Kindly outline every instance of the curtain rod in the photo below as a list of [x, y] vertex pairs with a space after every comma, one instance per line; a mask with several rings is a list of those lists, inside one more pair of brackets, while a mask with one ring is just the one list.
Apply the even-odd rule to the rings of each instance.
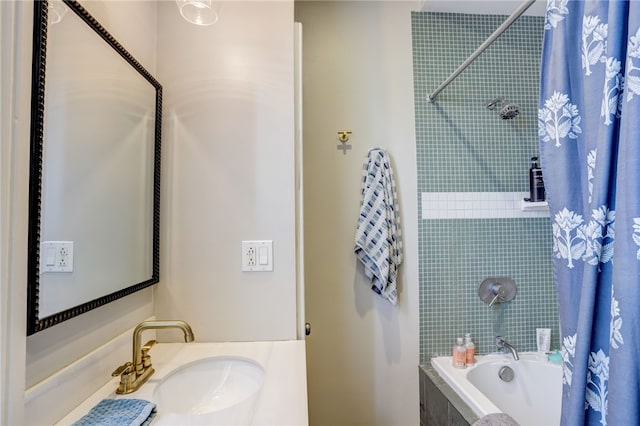
[[429, 101], [433, 102], [439, 93], [447, 86], [482, 53], [517, 19], [537, 0], [525, 0], [490, 36], [483, 42], [481, 46], [464, 61], [452, 74], [431, 93], [428, 96]]

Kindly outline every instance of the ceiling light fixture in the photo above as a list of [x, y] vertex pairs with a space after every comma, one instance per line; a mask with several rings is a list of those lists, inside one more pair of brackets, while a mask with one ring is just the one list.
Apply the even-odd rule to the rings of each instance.
[[216, 23], [218, 19], [218, 15], [214, 7], [212, 0], [176, 0], [177, 5], [183, 18], [191, 23], [202, 26], [207, 26]]

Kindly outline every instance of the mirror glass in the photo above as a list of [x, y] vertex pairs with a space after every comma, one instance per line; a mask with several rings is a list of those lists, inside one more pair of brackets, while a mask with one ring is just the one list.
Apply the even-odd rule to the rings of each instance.
[[161, 85], [77, 2], [35, 2], [34, 25], [34, 44], [30, 200], [28, 334], [31, 334], [158, 282], [159, 276], [159, 182]]

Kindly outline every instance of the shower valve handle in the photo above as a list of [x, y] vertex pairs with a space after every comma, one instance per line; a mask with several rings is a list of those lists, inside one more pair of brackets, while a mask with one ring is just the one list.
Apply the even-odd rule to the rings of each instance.
[[516, 294], [516, 288], [515, 281], [508, 277], [491, 277], [482, 281], [479, 287], [478, 292], [480, 299], [491, 307], [496, 303], [512, 301]]

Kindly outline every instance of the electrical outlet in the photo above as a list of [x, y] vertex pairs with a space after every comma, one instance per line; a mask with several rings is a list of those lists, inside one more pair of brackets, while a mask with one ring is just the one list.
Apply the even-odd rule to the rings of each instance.
[[265, 271], [273, 271], [273, 248], [272, 241], [268, 240], [269, 241], [242, 241], [242, 271], [258, 271], [256, 272]]
[[253, 246], [249, 246], [246, 253], [246, 262], [248, 266], [255, 266], [256, 264], [256, 248]]
[[62, 246], [64, 247], [60, 247], [59, 252], [58, 250], [59, 258], [57, 264], [58, 266], [63, 268], [67, 266], [68, 264], [68, 255], [69, 253], [66, 247]]

